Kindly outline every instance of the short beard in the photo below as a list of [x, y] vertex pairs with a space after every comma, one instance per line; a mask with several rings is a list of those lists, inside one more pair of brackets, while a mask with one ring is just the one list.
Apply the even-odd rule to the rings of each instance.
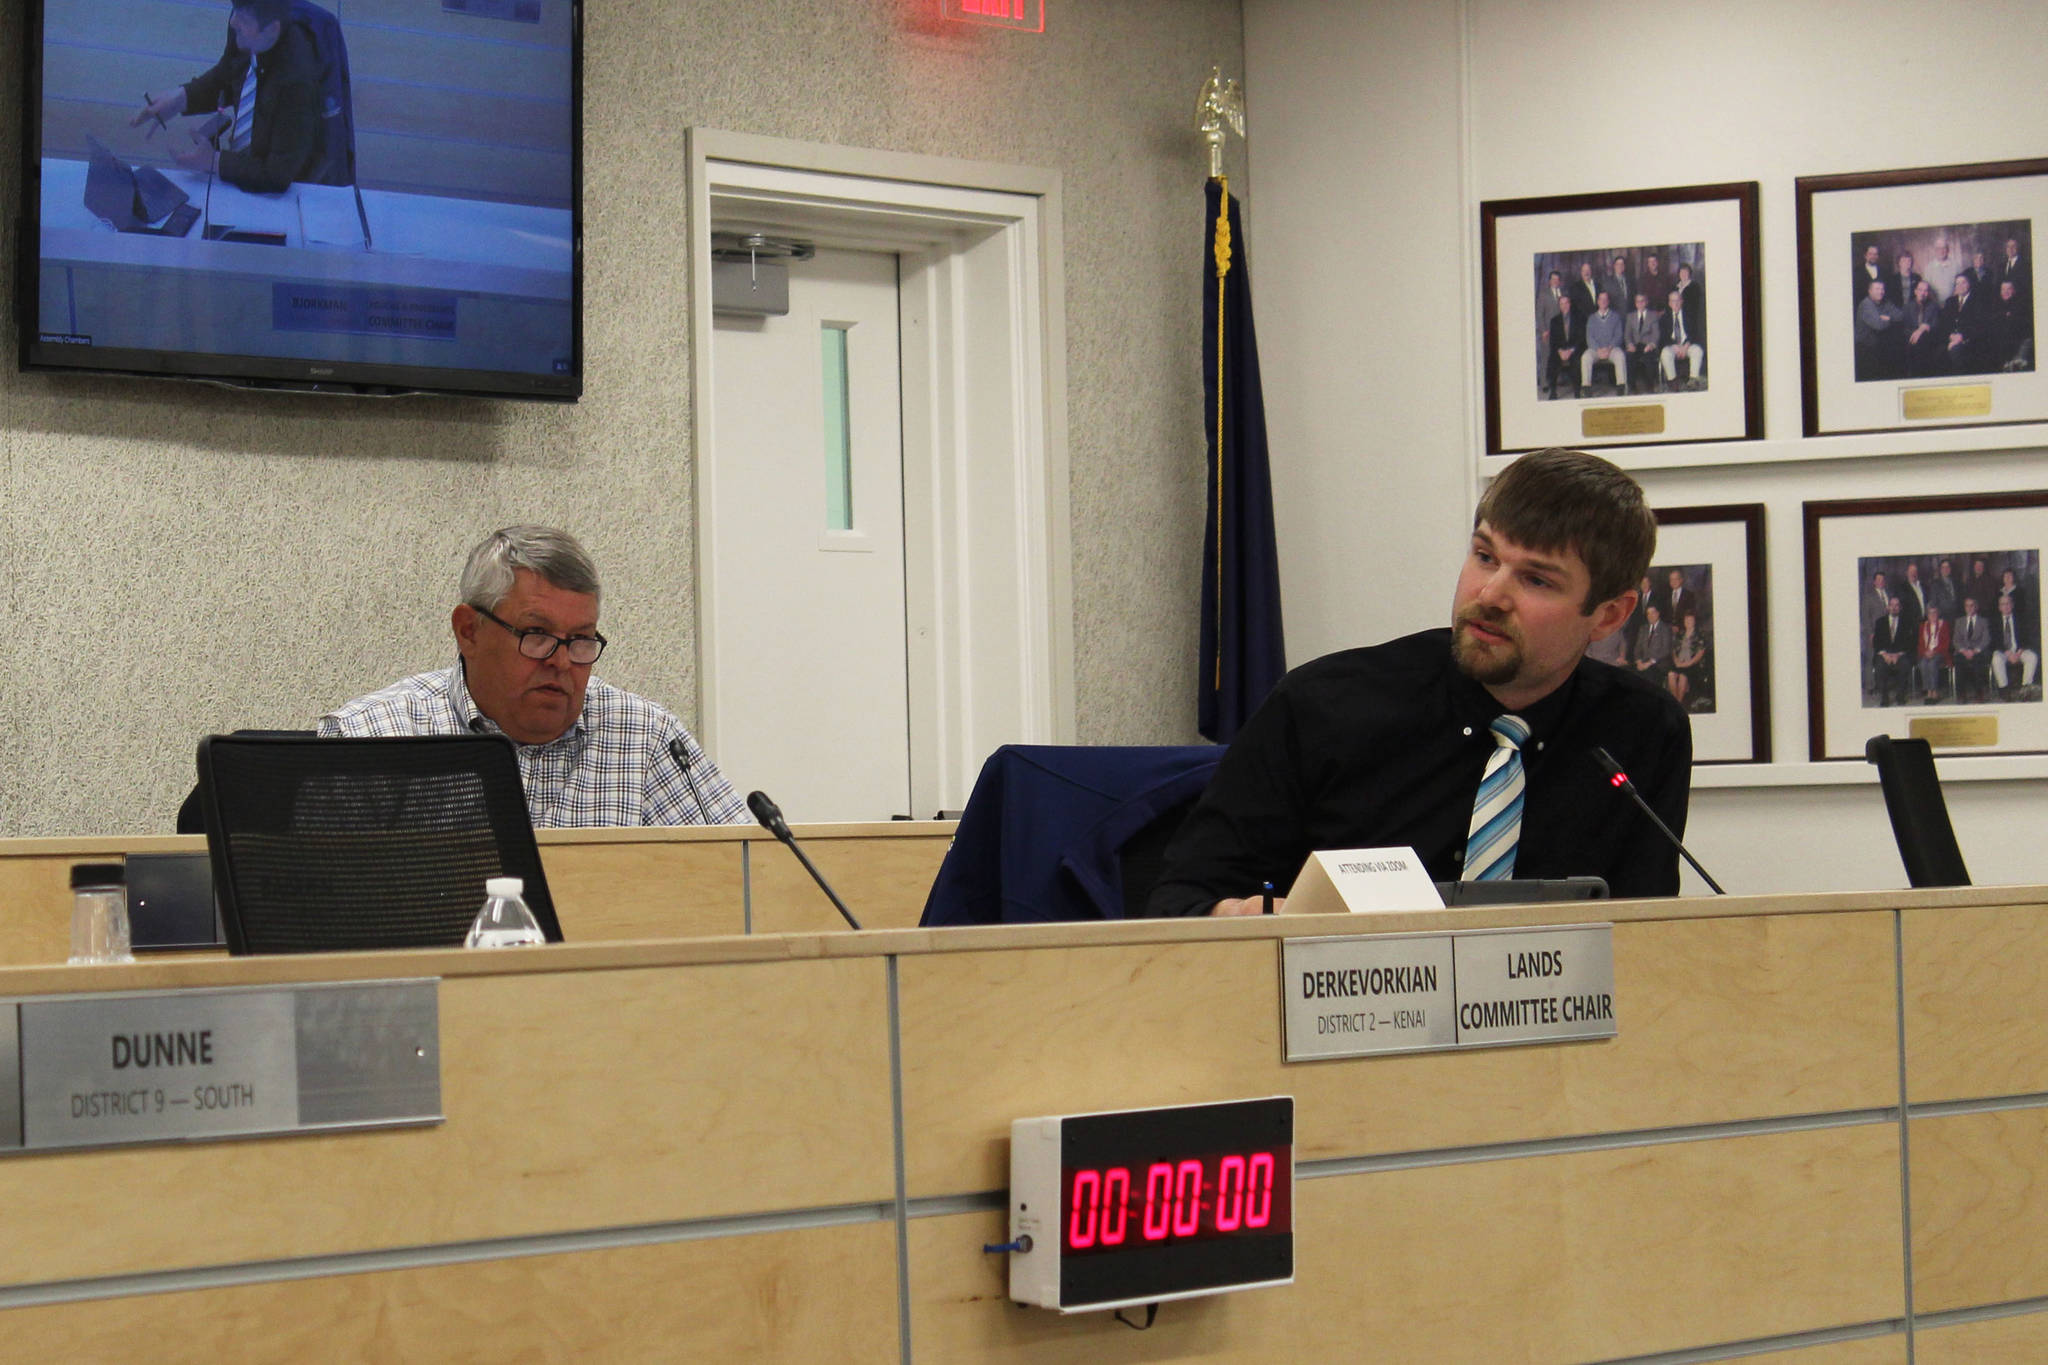
[[1497, 686], [1511, 681], [1519, 674], [1524, 661], [1522, 651], [1518, 643], [1510, 639], [1507, 651], [1497, 662], [1487, 662], [1459, 628], [1465, 623], [1494, 624], [1484, 612], [1469, 607], [1454, 619], [1451, 653], [1455, 664], [1465, 676], [1484, 686]]

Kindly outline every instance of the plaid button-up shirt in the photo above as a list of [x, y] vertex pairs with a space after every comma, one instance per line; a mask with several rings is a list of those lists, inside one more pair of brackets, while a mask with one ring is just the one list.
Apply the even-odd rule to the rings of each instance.
[[[544, 744], [517, 744], [517, 756], [532, 823], [540, 828], [745, 823], [750, 817], [729, 782], [673, 714], [639, 696], [591, 678], [580, 717], [563, 736]], [[476, 709], [458, 666], [412, 676], [340, 707], [320, 719], [316, 729], [322, 737], [377, 737], [502, 732]], [[671, 740], [681, 737], [691, 761], [687, 777], [668, 750]]]

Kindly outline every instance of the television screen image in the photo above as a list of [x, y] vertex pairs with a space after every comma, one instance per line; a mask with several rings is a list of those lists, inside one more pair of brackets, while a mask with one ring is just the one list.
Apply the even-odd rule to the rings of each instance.
[[27, 17], [24, 258], [19, 314], [22, 368], [182, 376], [261, 386], [367, 392], [431, 391], [572, 400], [581, 394], [580, 4], [575, 0], [30, 0]]

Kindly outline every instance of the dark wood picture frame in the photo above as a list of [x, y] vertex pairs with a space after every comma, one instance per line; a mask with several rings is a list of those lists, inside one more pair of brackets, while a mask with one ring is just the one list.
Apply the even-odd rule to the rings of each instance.
[[[1513, 455], [1538, 447], [1535, 443], [1506, 444], [1503, 406], [1506, 376], [1512, 372], [1502, 346], [1502, 220], [1550, 218], [1559, 229], [1590, 243], [1628, 241], [1633, 234], [1626, 229], [1599, 231], [1598, 216], [1635, 210], [1734, 205], [1734, 262], [1719, 254], [1709, 261], [1706, 280], [1709, 296], [1739, 299], [1739, 416], [1715, 424], [1706, 434], [1605, 439], [1580, 437], [1568, 442], [1601, 448], [1755, 440], [1764, 437], [1761, 332], [1759, 183], [1755, 181], [1488, 201], [1481, 204], [1482, 318], [1486, 456]], [[1676, 229], [1640, 240], [1709, 240], [1705, 230], [1687, 238]], [[1736, 287], [1718, 296], [1711, 282], [1732, 270]], [[1711, 381], [1725, 370], [1710, 353], [1706, 368]], [[1726, 328], [1725, 309], [1715, 309], [1715, 326]]]
[[[1828, 229], [1829, 242], [1817, 241], [1816, 199], [1833, 195], [1860, 196], [1853, 224], [1860, 235], [1888, 213], [1923, 219], [1931, 210], [1912, 192], [1928, 186], [1962, 187], [1979, 183], [2036, 179], [2038, 186], [2016, 187], [2003, 218], [2017, 220], [2028, 207], [2048, 209], [2048, 158], [2042, 158], [1831, 175], [1799, 177], [1795, 182], [1803, 432], [1804, 437], [1978, 427], [1999, 427], [2048, 421], [2048, 380], [2038, 359], [2021, 384], [2008, 382], [2006, 387], [2027, 390], [2010, 397], [2015, 413], [1968, 421], [1910, 420], [1902, 416], [1885, 425], [1842, 410], [1825, 414], [1823, 381], [1838, 386], [1840, 375], [1823, 372], [1818, 250], [1830, 244], [1842, 245], [1834, 229]], [[1986, 223], [1991, 207], [1958, 205], [1954, 212], [1973, 214], [1972, 223]], [[1987, 370], [1974, 376], [1986, 381], [2015, 379]], [[1844, 352], [1838, 335], [1829, 347], [1835, 360]], [[1986, 449], [2012, 444], [2009, 438], [1987, 440]], [[1881, 269], [1895, 273], [1896, 260], [1880, 260]], [[2033, 234], [2030, 246], [2038, 249], [2042, 236]], [[1901, 225], [1896, 232], [1928, 231]], [[1968, 226], [1960, 220], [1937, 228]], [[1916, 255], [1915, 265], [1927, 264]]]
[[[1862, 628], [1842, 618], [1841, 605], [1862, 591], [1861, 572], [1852, 565], [1863, 548], [1922, 559], [1967, 556], [1970, 537], [1982, 535], [2002, 543], [1995, 548], [2033, 552], [2035, 582], [2019, 585], [2032, 596], [2033, 638], [2039, 651], [2040, 570], [2048, 544], [2048, 489], [1951, 495], [1810, 501], [1803, 504], [1807, 651], [1809, 756], [1813, 761], [1864, 760], [1862, 734], [1846, 749], [1828, 739], [1830, 706], [1845, 720], [1844, 694], [1858, 698], [1858, 713], [1872, 709], [1861, 704], [1863, 690]], [[1954, 747], [1957, 752], [1999, 754], [2048, 753], [2048, 704], [2036, 697], [2015, 704], [1990, 700], [1946, 714], [1994, 714], [2015, 719], [2018, 739], [1988, 744]], [[1829, 547], [1822, 543], [1826, 524], [1860, 518], [1931, 518], [1949, 517], [1948, 525], [1918, 527], [1910, 538], [1940, 547], [1933, 550], [1895, 550], [1885, 541]], [[1912, 702], [1880, 710], [1881, 720], [1863, 719], [1859, 732], [1881, 722], [1892, 727], [1932, 713]], [[1827, 668], [1833, 645], [1838, 670], [1846, 659], [1855, 682], [1846, 685]], [[1848, 563], [1852, 573], [1832, 578], [1838, 590], [1832, 603], [1823, 593], [1823, 581]], [[1845, 598], [1838, 589], [1845, 580], [1854, 590]], [[1977, 550], [1990, 551], [1994, 546], [1978, 541]], [[1981, 521], [1983, 530], [1965, 529]]]
[[[1734, 589], [1723, 583], [1715, 588], [1716, 599], [1742, 601], [1747, 621], [1741, 638], [1749, 666], [1739, 673], [1747, 684], [1747, 752], [1718, 757], [1699, 757], [1701, 743], [1706, 737], [1695, 719], [1695, 766], [1736, 763], [1768, 763], [1773, 758], [1769, 670], [1768, 582], [1764, 528], [1765, 504], [1749, 503], [1653, 509], [1660, 528], [1659, 562], [1669, 562], [1674, 556], [1665, 549], [1669, 539], [1660, 532], [1670, 527], [1722, 525], [1739, 528], [1745, 582]], [[1725, 643], [1715, 646], [1726, 657]], [[1716, 640], [1723, 639], [1717, 626]]]

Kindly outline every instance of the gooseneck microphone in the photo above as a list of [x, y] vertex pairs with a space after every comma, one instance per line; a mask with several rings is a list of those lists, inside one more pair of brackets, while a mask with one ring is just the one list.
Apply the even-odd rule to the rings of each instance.
[[694, 778], [692, 762], [682, 735], [678, 735], [671, 740], [668, 746], [668, 752], [680, 769], [697, 805], [701, 823], [714, 823], [713, 817]]
[[797, 843], [778, 806], [765, 792], [755, 790], [746, 799], [748, 808], [762, 827], [790, 849], [810, 876], [825, 893], [852, 929], [859, 930], [861, 926], [844, 903]]
[[1626, 793], [1717, 895], [1726, 895], [1725, 891], [1712, 877], [1642, 797], [1618, 761], [1602, 747], [1594, 746], [1590, 751], [1602, 767], [1610, 774], [1612, 785]]

